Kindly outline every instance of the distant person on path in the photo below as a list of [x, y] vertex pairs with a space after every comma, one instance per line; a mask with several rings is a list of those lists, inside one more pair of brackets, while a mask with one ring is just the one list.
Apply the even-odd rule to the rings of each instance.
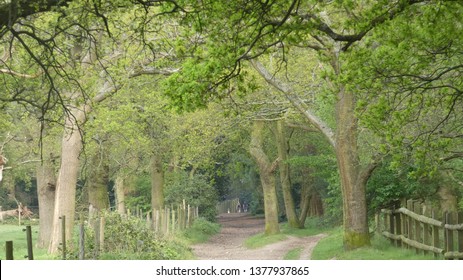
[[242, 208], [240, 203], [238, 203], [236, 207], [236, 211], [237, 213], [241, 213]]
[[247, 203], [243, 203], [243, 212], [246, 212], [244, 213], [248, 212], [248, 204]]

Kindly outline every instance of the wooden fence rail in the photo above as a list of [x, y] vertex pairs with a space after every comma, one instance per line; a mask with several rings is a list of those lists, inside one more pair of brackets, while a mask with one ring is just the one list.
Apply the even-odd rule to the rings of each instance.
[[[415, 249], [417, 254], [422, 253], [426, 254], [431, 252], [437, 257], [443, 256], [446, 259], [463, 259], [463, 213], [455, 213], [451, 212], [441, 213], [424, 204], [410, 200], [406, 202], [406, 206], [398, 209], [382, 209], [384, 224], [381, 234], [388, 238], [397, 246], [411, 249]], [[381, 225], [377, 225], [379, 229]]]

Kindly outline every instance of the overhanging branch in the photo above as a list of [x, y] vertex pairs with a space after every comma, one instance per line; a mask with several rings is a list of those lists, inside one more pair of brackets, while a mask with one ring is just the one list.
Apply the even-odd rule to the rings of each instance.
[[139, 69], [134, 70], [129, 74], [129, 78], [132, 78], [143, 75], [162, 75], [167, 76], [171, 75], [180, 71], [180, 68], [164, 68], [148, 67], [144, 67]]
[[16, 77], [31, 79], [36, 78], [42, 75], [43, 73], [44, 72], [39, 72], [35, 74], [32, 75], [28, 74], [20, 73], [10, 69], [0, 69], [0, 73], [7, 74], [14, 76], [18, 76]]
[[265, 68], [261, 63], [256, 60], [250, 60], [251, 63], [254, 68], [267, 82], [285, 95], [285, 96], [297, 110], [301, 112], [311, 124], [321, 132], [333, 147], [336, 147], [335, 135], [331, 128], [322, 120], [316, 116], [314, 112], [303, 102], [300, 97], [295, 94], [291, 86], [284, 83], [280, 81]]

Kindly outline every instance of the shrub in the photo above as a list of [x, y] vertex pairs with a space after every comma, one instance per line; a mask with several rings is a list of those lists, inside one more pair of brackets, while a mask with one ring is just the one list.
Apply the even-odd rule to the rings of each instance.
[[220, 230], [220, 225], [216, 223], [211, 222], [203, 218], [199, 218], [194, 221], [192, 226], [183, 232], [183, 236], [187, 239], [192, 243], [199, 243], [207, 241], [209, 237], [213, 235], [218, 233]]
[[[108, 259], [136, 259], [159, 260], [165, 260], [182, 259], [184, 255], [183, 252], [188, 250], [185, 245], [179, 243], [173, 240], [168, 240], [154, 233], [149, 227], [146, 222], [135, 217], [123, 217], [117, 213], [113, 212], [107, 212], [103, 214], [105, 221], [104, 245], [100, 250], [99, 254], [93, 254], [93, 258]], [[95, 240], [95, 231], [90, 227], [86, 227], [86, 238], [85, 251], [94, 253], [96, 247]], [[74, 252], [75, 258], [78, 253]]]

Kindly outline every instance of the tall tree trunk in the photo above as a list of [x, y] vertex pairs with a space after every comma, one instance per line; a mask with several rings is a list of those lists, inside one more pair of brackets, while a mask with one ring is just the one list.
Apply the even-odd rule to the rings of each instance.
[[116, 202], [116, 208], [118, 213], [122, 215], [126, 214], [125, 199], [125, 190], [124, 183], [125, 185], [124, 179], [121, 174], [116, 177], [114, 188], [115, 188]]
[[250, 152], [257, 163], [259, 169], [264, 199], [265, 223], [265, 234], [275, 234], [280, 232], [278, 221], [278, 205], [275, 180], [275, 172], [279, 160], [277, 160], [271, 164], [263, 149], [263, 141], [262, 136], [264, 124], [262, 121], [254, 121], [254, 123], [251, 135]]
[[56, 181], [54, 167], [51, 159], [47, 157], [42, 163], [38, 163], [36, 169], [37, 187], [39, 210], [39, 234], [37, 242], [37, 246], [40, 248], [47, 248], [50, 244], [52, 234], [54, 207], [55, 199]]
[[[366, 185], [367, 181], [377, 164], [374, 160], [364, 168], [360, 167], [357, 138], [358, 128], [358, 121], [355, 115], [356, 102], [353, 94], [345, 92], [345, 88], [340, 84], [337, 96], [337, 102], [335, 111], [336, 119], [336, 131], [334, 131], [307, 106], [292, 89], [292, 87], [280, 81], [265, 68], [262, 64], [257, 61], [251, 61], [252, 65], [267, 82], [285, 94], [285, 96], [292, 104], [297, 109], [305, 116], [308, 121], [322, 133], [335, 150], [340, 175], [343, 201], [344, 241], [344, 247], [347, 249], [353, 249], [364, 246], [369, 245], [370, 241], [368, 229], [366, 197]], [[332, 54], [332, 66], [336, 74], [340, 75], [339, 55], [340, 49]]]
[[286, 216], [288, 220], [288, 223], [291, 228], [301, 228], [302, 226], [299, 222], [295, 209], [295, 205], [291, 190], [290, 174], [289, 165], [287, 162], [288, 156], [288, 148], [285, 130], [283, 121], [279, 120], [277, 123], [276, 137], [278, 149], [278, 154], [280, 159], [279, 163], [280, 179], [282, 186], [283, 193], [283, 197], [285, 208]]
[[306, 218], [307, 218], [310, 206], [310, 196], [313, 186], [312, 188], [311, 180], [308, 182], [304, 180], [302, 184], [301, 196], [300, 209], [299, 221], [300, 225], [305, 225]]
[[49, 253], [53, 254], [58, 252], [59, 244], [62, 242], [61, 237], [61, 221], [60, 217], [66, 216], [66, 226], [65, 231], [66, 241], [70, 242], [72, 239], [75, 213], [75, 203], [76, 187], [79, 169], [79, 157], [82, 147], [82, 139], [81, 134], [78, 128], [78, 123], [83, 123], [85, 119], [85, 113], [75, 108], [72, 115], [67, 116], [65, 123], [65, 129], [62, 140], [61, 157], [61, 162], [56, 185], [55, 203], [53, 219], [53, 224], [52, 237], [49, 248]]
[[323, 216], [324, 212], [323, 203], [320, 196], [318, 192], [313, 188], [312, 191], [310, 198], [309, 204], [309, 208], [308, 215], [311, 216]]
[[336, 145], [335, 149], [341, 182], [343, 205], [344, 247], [348, 250], [364, 246], [369, 245], [370, 241], [368, 223], [366, 197], [366, 178], [362, 178], [360, 164], [357, 139], [358, 127], [357, 125], [358, 121], [355, 115], [355, 99], [354, 95], [350, 93], [346, 93], [344, 87], [341, 86], [338, 96], [336, 111], [337, 130], [336, 131]]
[[159, 154], [154, 154], [151, 159], [151, 182], [152, 186], [151, 191], [151, 203], [153, 214], [155, 209], [162, 209], [164, 206], [164, 174], [163, 167], [162, 158]]
[[103, 147], [104, 143], [100, 143], [99, 149], [97, 153], [92, 157], [91, 164], [92, 168], [89, 173], [87, 187], [89, 203], [98, 210], [102, 210], [109, 209], [109, 197], [108, 193], [109, 173], [109, 167], [107, 158], [108, 156], [106, 151], [108, 151]]

